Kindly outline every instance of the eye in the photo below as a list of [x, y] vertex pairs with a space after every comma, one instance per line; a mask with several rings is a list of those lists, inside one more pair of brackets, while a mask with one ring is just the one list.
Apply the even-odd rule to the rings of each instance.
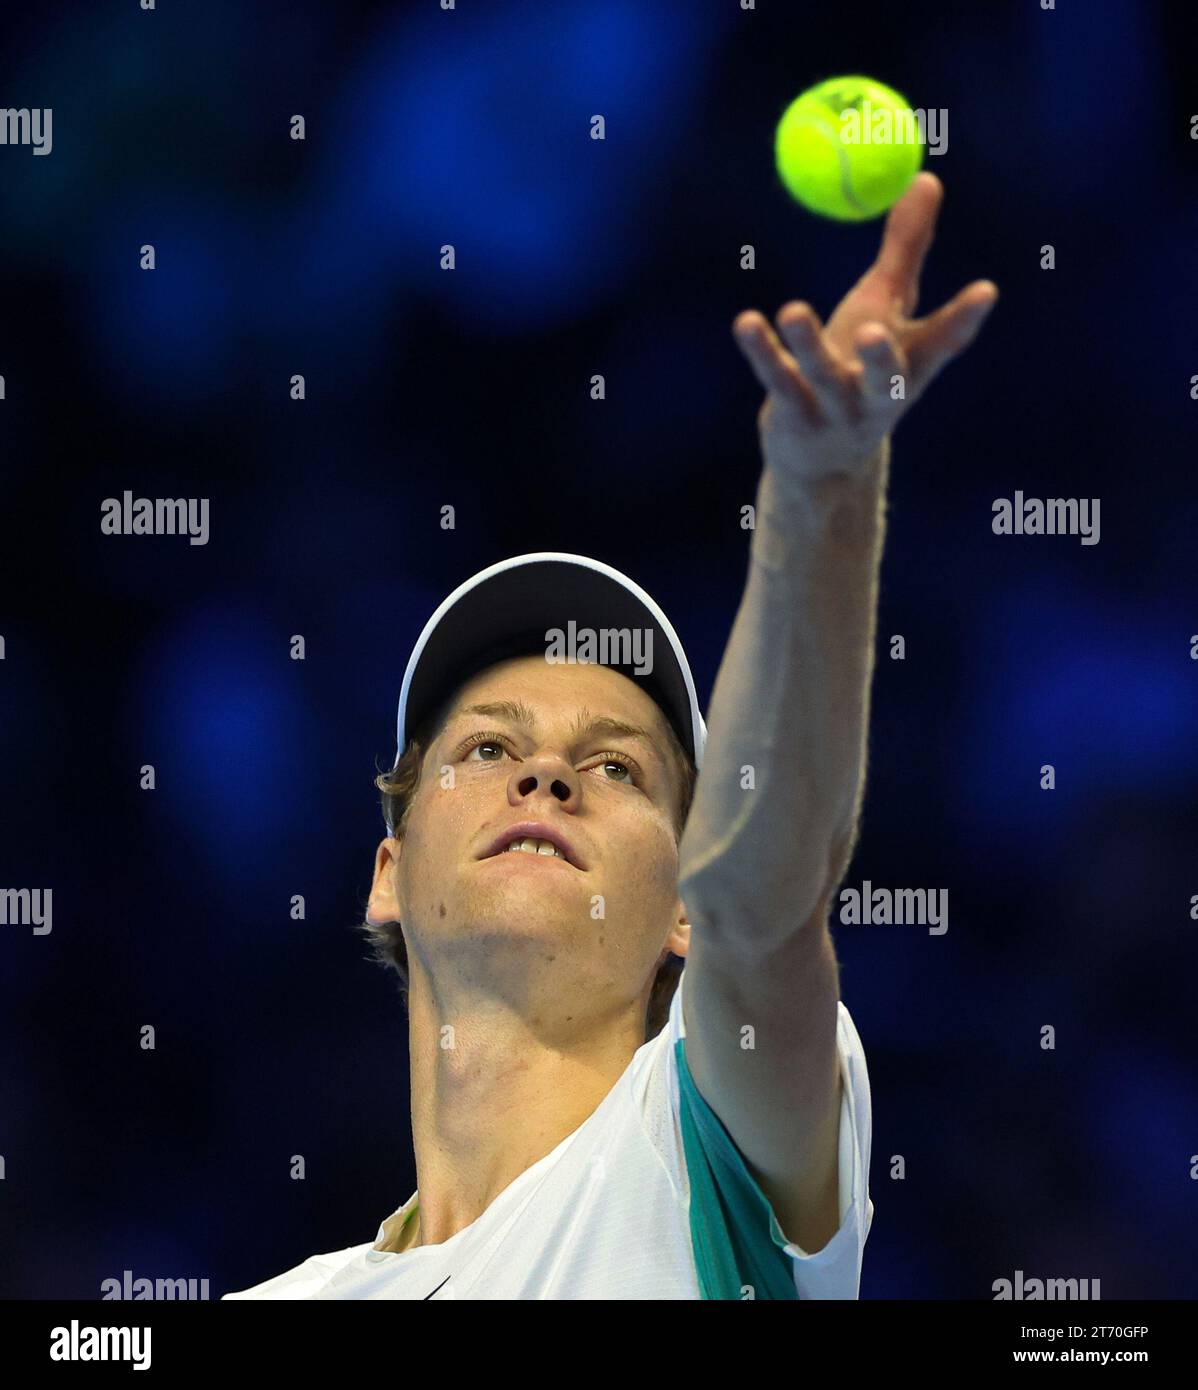
[[497, 762], [501, 760], [501, 756], [506, 750], [504, 742], [500, 736], [488, 731], [483, 731], [471, 736], [459, 749], [459, 753], [464, 753], [466, 760], [470, 760], [473, 753], [477, 750], [491, 749], [496, 751], [497, 757], [482, 756], [476, 761], [489, 762]]
[[[467, 761], [472, 760], [487, 763], [499, 763], [504, 753], [510, 753], [507, 739], [497, 732], [483, 730], [472, 735], [457, 747], [457, 755]], [[617, 768], [624, 776], [605, 776], [605, 780], [636, 786], [641, 784], [642, 772], [639, 764], [629, 756], [610, 751], [599, 754], [600, 761], [588, 770]], [[480, 756], [476, 759], [472, 756], [477, 750]], [[495, 756], [489, 756], [486, 750], [491, 750]]]
[[608, 778], [604, 780], [611, 780], [631, 785], [636, 785], [639, 768], [631, 759], [612, 753], [604, 753], [602, 757], [602, 761], [595, 766], [604, 768], [605, 773], [608, 768], [615, 767], [621, 769], [626, 775], [622, 778]]

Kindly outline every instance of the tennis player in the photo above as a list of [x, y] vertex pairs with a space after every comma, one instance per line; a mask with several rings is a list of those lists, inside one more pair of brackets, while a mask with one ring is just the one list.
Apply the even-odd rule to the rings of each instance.
[[630, 578], [585, 556], [546, 552], [517, 556], [470, 577], [433, 614], [410, 655], [399, 699], [396, 765], [379, 779], [388, 832], [378, 849], [364, 930], [402, 980], [409, 1020], [411, 1116], [418, 1187], [367, 1242], [319, 1255], [226, 1299], [855, 1299], [873, 1207], [868, 1190], [872, 1114], [865, 1053], [840, 991], [829, 909], [853, 851], [862, 796], [890, 435], [906, 408], [975, 336], [998, 295], [993, 283], [977, 280], [931, 316], [914, 318], [918, 280], [944, 190], [925, 171], [889, 214], [878, 258], [823, 326], [806, 303], [787, 303], [773, 326], [756, 310], [740, 314], [732, 330], [766, 394], [757, 422], [763, 458], [745, 589], [704, 724], [685, 652], [664, 613]]

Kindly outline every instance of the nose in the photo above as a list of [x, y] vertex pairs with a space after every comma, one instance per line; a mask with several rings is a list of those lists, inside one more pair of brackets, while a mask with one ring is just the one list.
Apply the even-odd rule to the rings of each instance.
[[580, 795], [579, 775], [568, 761], [560, 755], [549, 752], [541, 752], [527, 758], [513, 772], [509, 788], [514, 800], [528, 799], [545, 790], [568, 809], [573, 809]]

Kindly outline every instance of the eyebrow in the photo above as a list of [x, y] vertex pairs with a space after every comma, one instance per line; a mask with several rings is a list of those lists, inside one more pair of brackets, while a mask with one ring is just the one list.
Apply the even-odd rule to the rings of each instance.
[[[645, 742], [664, 766], [669, 764], [658, 742], [645, 728], [608, 716], [591, 716], [590, 711], [583, 708], [576, 717], [571, 728], [572, 736], [582, 739], [596, 734], [639, 739]], [[535, 712], [522, 700], [502, 700], [470, 705], [454, 711], [447, 722], [470, 714], [503, 719], [531, 730], [537, 727], [538, 722]]]

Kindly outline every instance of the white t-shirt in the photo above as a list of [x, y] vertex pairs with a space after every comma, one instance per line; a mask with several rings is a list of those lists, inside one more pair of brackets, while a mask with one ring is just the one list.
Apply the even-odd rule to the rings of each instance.
[[[872, 1109], [866, 1061], [857, 1031], [844, 1002], [838, 1003], [837, 1041], [843, 1087], [839, 1134], [839, 1230], [819, 1252], [808, 1254], [786, 1236], [723, 1126], [692, 1085], [681, 1042], [684, 968], [663, 1030], [639, 1048], [610, 1092], [582, 1125], [512, 1181], [476, 1220], [442, 1243], [394, 1253], [373, 1249], [386, 1235], [381, 1224], [374, 1241], [310, 1257], [294, 1268], [224, 1299], [644, 1299], [757, 1298], [852, 1299], [858, 1296], [863, 1249], [874, 1215], [868, 1188]], [[417, 1191], [389, 1221], [409, 1212], [417, 1202]]]

